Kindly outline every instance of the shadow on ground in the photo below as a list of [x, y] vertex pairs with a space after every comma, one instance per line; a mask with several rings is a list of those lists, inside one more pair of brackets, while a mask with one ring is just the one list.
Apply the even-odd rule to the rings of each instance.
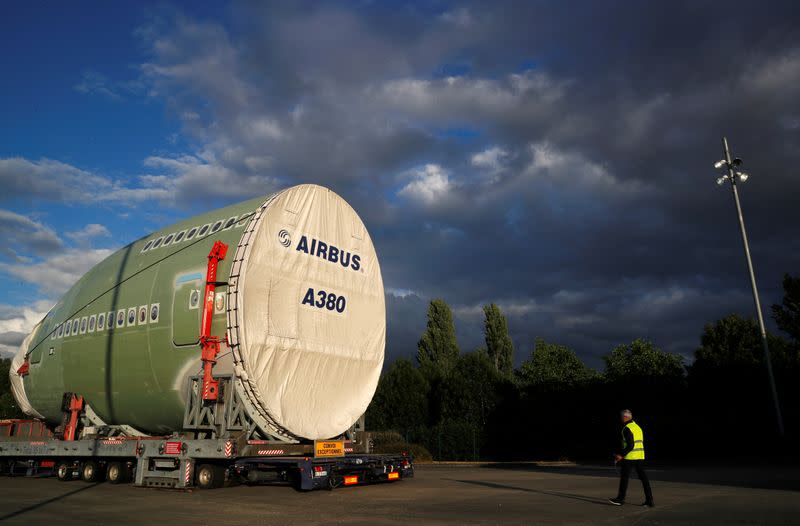
[[[800, 466], [754, 466], [750, 465], [740, 466], [733, 465], [697, 466], [679, 466], [654, 464], [646, 466], [650, 480], [766, 489], [800, 491]], [[619, 476], [613, 465], [567, 465], [545, 466], [534, 463], [489, 463], [481, 466], [488, 469], [526, 471], [570, 475], [608, 477], [614, 478]]]
[[442, 479], [450, 481], [486, 487], [496, 489], [509, 490], [513, 490], [557, 497], [573, 500], [577, 500], [605, 506], [613, 506], [608, 500], [577, 494], [528, 488], [484, 481], [449, 479]]
[[0, 516], [0, 522], [2, 522], [19, 516], [32, 511], [37, 510], [49, 504], [60, 501], [72, 495], [86, 491], [95, 487], [102, 482], [97, 482], [62, 494], [52, 498], [46, 499], [16, 511]]

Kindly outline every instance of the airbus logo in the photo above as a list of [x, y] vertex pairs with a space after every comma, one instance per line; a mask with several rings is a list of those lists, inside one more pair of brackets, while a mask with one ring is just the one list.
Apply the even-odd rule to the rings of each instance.
[[345, 268], [349, 268], [355, 271], [361, 270], [361, 260], [360, 255], [344, 250], [334, 245], [312, 238], [308, 239], [306, 235], [302, 235], [296, 247], [296, 250], [325, 260], [331, 263], [338, 264]]
[[291, 237], [288, 231], [283, 229], [278, 232], [278, 240], [281, 245], [288, 248], [291, 244]]

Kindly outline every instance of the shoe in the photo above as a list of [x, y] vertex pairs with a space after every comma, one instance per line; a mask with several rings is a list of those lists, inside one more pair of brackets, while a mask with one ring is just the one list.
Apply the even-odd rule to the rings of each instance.
[[640, 505], [643, 507], [654, 508], [654, 503], [645, 501]]
[[622, 506], [624, 503], [624, 501], [616, 498], [611, 498], [607, 501], [613, 505], [618, 506]]

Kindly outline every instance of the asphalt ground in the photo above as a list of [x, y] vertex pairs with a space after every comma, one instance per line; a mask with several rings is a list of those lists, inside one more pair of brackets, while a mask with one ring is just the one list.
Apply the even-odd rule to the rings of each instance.
[[444, 465], [419, 465], [414, 478], [386, 484], [301, 493], [285, 486], [237, 486], [207, 491], [180, 491], [60, 481], [53, 478], [0, 477], [0, 524], [102, 524], [117, 525], [140, 524], [200, 525], [243, 524], [417, 524], [688, 524], [800, 524], [800, 468], [789, 466], [755, 467], [651, 467], [649, 471], [657, 508], [650, 509], [637, 506], [643, 500], [640, 482], [632, 478], [626, 506], [610, 506], [605, 499], [616, 494], [617, 480], [613, 466], [545, 466], [532, 464]]

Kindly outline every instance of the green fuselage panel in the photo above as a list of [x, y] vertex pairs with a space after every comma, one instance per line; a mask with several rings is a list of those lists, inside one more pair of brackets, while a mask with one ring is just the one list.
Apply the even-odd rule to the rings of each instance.
[[[141, 239], [119, 250], [94, 267], [73, 286], [50, 312], [32, 340], [30, 354], [30, 373], [24, 377], [25, 391], [33, 407], [53, 423], [60, 422], [63, 393], [70, 392], [82, 395], [100, 417], [110, 424], [127, 424], [152, 433], [179, 430], [183, 419], [186, 376], [200, 371], [200, 348], [198, 344], [208, 252], [218, 239], [229, 246], [228, 256], [219, 264], [217, 281], [227, 281], [235, 251], [251, 215], [267, 200], [263, 197], [210, 212], [179, 223]], [[219, 286], [211, 334], [222, 337], [226, 329], [225, 286]]]

